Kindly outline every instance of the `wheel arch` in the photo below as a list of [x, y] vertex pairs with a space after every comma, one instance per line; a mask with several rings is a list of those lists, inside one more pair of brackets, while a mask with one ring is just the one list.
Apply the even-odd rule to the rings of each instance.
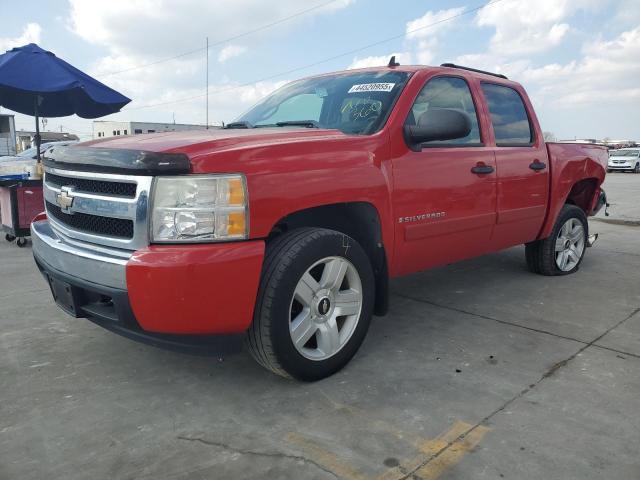
[[567, 195], [564, 203], [578, 206], [588, 215], [592, 205], [594, 196], [598, 187], [598, 180], [595, 178], [585, 178], [575, 183]]
[[565, 193], [557, 196], [555, 202], [553, 199], [553, 194], [546, 219], [538, 239], [542, 239], [547, 238], [550, 234], [563, 206], [567, 204], [574, 205], [582, 209], [587, 216], [593, 207], [596, 194], [600, 185], [600, 179], [593, 177], [588, 177], [579, 180], [565, 187]]
[[371, 203], [362, 201], [354, 202], [339, 203], [316, 206], [291, 212], [276, 222], [272, 228], [267, 238], [267, 243], [280, 235], [296, 228], [305, 227], [313, 227], [330, 229], [344, 233], [355, 239], [360, 244], [367, 254], [371, 262], [375, 278], [375, 304], [374, 311], [376, 315], [383, 315], [387, 313], [388, 307], [388, 260], [383, 240], [382, 227], [379, 213], [376, 207]]

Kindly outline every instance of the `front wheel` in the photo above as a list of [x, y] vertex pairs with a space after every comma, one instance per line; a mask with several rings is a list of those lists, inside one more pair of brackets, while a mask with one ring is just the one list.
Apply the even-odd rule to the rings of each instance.
[[637, 163], [634, 168], [633, 172], [637, 174], [640, 173], [640, 163]]
[[552, 233], [548, 238], [526, 244], [525, 253], [528, 267], [530, 271], [548, 276], [566, 275], [578, 270], [586, 250], [588, 234], [588, 223], [584, 211], [575, 205], [566, 204], [562, 208], [554, 226]]
[[253, 322], [247, 334], [247, 345], [252, 356], [264, 367], [280, 375], [306, 381], [318, 380], [334, 373], [348, 363], [360, 346], [367, 332], [373, 311], [374, 299], [374, 281], [373, 272], [368, 256], [354, 239], [337, 231], [315, 228], [300, 228], [285, 234], [271, 242], [267, 248]]

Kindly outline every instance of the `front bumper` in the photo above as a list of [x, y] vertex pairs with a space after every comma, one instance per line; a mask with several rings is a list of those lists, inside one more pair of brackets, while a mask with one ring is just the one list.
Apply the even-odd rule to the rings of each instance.
[[73, 307], [64, 310], [77, 317], [86, 318], [108, 329], [133, 339], [162, 347], [198, 353], [224, 353], [240, 349], [245, 330], [251, 324], [264, 252], [264, 241], [255, 241], [219, 244], [151, 247], [131, 253], [113, 249], [87, 247], [57, 234], [45, 219], [31, 225], [34, 258], [40, 270], [52, 286], [61, 283], [69, 286]]
[[635, 164], [626, 165], [614, 164], [613, 165], [609, 164], [607, 167], [608, 170], [615, 171], [633, 171], [635, 168]]

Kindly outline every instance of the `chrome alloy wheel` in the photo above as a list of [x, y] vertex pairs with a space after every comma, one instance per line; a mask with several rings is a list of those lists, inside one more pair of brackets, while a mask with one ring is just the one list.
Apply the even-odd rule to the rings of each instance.
[[585, 248], [585, 231], [582, 223], [576, 218], [569, 218], [563, 225], [558, 234], [555, 245], [555, 259], [557, 267], [562, 271], [567, 272], [572, 270], [579, 263]]
[[303, 275], [296, 286], [290, 306], [290, 318], [289, 329], [292, 341], [298, 352], [308, 359], [319, 361], [328, 359], [338, 353], [350, 339], [357, 326], [362, 308], [363, 297], [361, 280], [358, 272], [351, 262], [341, 257], [331, 256], [320, 260], [312, 265]]

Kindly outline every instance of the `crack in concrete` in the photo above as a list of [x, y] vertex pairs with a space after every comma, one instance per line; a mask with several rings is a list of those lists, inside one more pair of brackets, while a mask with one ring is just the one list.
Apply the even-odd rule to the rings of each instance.
[[640, 312], [640, 307], [638, 307], [626, 317], [611, 327], [594, 339], [584, 345], [573, 354], [549, 368], [537, 381], [521, 391], [477, 423], [471, 428], [449, 443], [440, 450], [428, 458], [421, 464], [414, 468], [409, 472], [398, 480], [405, 480], [409, 478], [419, 470], [440, 456], [455, 443], [463, 439], [473, 431], [490, 420], [516, 401], [537, 387], [542, 382], [546, 379], [552, 376], [568, 364], [580, 354], [591, 346], [595, 346], [594, 344], [616, 328], [620, 326]]
[[177, 436], [176, 438], [180, 440], [200, 443], [209, 446], [217, 447], [226, 450], [244, 455], [257, 456], [271, 458], [277, 458], [294, 460], [303, 462], [314, 466], [338, 479], [340, 478], [337, 474], [311, 459], [305, 457], [300, 455], [292, 455], [279, 452], [264, 452], [237, 448], [223, 442], [217, 442], [198, 437]]
[[621, 350], [620, 350], [610, 347], [602, 346], [604, 345], [592, 344], [593, 347], [612, 352], [621, 354], [640, 359], [640, 354], [637, 354]]
[[603, 223], [621, 226], [636, 227], [640, 226], [640, 221], [632, 218], [627, 219], [623, 218], [608, 218], [594, 217], [590, 219]]
[[[571, 341], [598, 348], [635, 357], [640, 359], [640, 355], [629, 352], [619, 350], [601, 345], [596, 345], [592, 343], [572, 337], [562, 335], [550, 331], [527, 326], [499, 319], [489, 316], [446, 305], [441, 304], [431, 301], [392, 291], [392, 294], [402, 298], [448, 310], [469, 315], [507, 325], [538, 333], [549, 335], [558, 338]], [[638, 311], [636, 308], [625, 321], [635, 315]], [[608, 330], [605, 334], [610, 332], [612, 330]], [[600, 336], [596, 341], [602, 338]], [[616, 324], [613, 328], [617, 328]]]
[[627, 255], [640, 257], [640, 254], [628, 252], [620, 251], [616, 250], [612, 250], [604, 249], [600, 248], [599, 251], [616, 254], [623, 255]]

